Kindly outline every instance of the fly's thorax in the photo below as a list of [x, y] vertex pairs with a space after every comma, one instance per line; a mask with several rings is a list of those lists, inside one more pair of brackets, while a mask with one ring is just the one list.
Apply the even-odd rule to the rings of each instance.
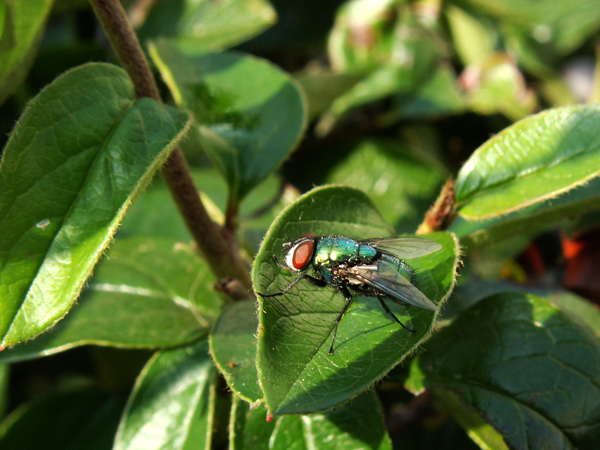
[[338, 236], [326, 236], [319, 239], [316, 246], [314, 260], [315, 266], [324, 268], [336, 266], [340, 264], [346, 264], [367, 263], [374, 259], [377, 254], [375, 249], [367, 245], [361, 244], [357, 241], [348, 237]]

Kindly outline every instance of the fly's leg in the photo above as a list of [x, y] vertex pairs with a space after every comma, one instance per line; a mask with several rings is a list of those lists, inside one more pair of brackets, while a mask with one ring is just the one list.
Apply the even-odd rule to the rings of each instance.
[[329, 350], [329, 354], [334, 354], [334, 345], [337, 332], [339, 324], [344, 314], [349, 307], [353, 299], [351, 294], [345, 286], [339, 288], [343, 294], [346, 300], [346, 304], [345, 305], [337, 317], [335, 326], [331, 345]]
[[279, 296], [284, 295], [292, 289], [297, 283], [303, 279], [306, 279], [316, 286], [323, 287], [327, 285], [326, 281], [318, 279], [306, 274], [303, 274], [295, 280], [289, 285], [280, 292], [271, 294], [266, 294], [258, 293], [261, 297], [266, 298]]
[[407, 331], [413, 333], [415, 333], [419, 330], [416, 330], [410, 329], [403, 324], [393, 313], [389, 308], [385, 302], [381, 297], [380, 295], [376, 295], [380, 303], [386, 312], [399, 324]]

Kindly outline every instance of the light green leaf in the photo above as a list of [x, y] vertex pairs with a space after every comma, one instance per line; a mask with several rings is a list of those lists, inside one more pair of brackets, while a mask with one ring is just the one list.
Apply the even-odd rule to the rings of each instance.
[[33, 402], [22, 405], [11, 413], [0, 425], [0, 447], [4, 450], [45, 449], [78, 450], [85, 448], [87, 450], [105, 450], [110, 448], [117, 428], [124, 401], [120, 396], [110, 396], [95, 386], [79, 386], [54, 392]]
[[534, 0], [464, 0], [461, 4], [499, 18], [503, 21], [518, 24], [528, 28], [533, 38], [541, 44], [551, 44], [557, 52], [564, 55], [574, 50], [597, 31], [600, 24], [600, 10], [596, 0], [554, 0], [550, 8], [547, 3]]
[[219, 50], [234, 46], [258, 34], [276, 22], [277, 18], [276, 12], [267, 0], [220, 0], [216, 2], [208, 0], [169, 0], [155, 3], [140, 31], [142, 39], [153, 37], [169, 37], [170, 41], [181, 48], [194, 52], [199, 52], [207, 50]]
[[489, 22], [480, 17], [475, 16], [463, 9], [450, 3], [445, 5], [444, 10], [452, 37], [454, 48], [461, 60], [465, 66], [479, 61], [494, 51], [494, 45], [497, 38], [497, 34]]
[[534, 295], [513, 292], [494, 296], [480, 302], [461, 315], [451, 324], [441, 329], [427, 344], [427, 351], [420, 353], [412, 363], [408, 387], [417, 392], [426, 387], [454, 392], [466, 406], [480, 415], [501, 434], [509, 448], [549, 449], [592, 448], [597, 444], [600, 427], [600, 340], [587, 328], [552, 304]]
[[1, 18], [3, 23], [0, 27], [0, 104], [16, 89], [26, 76], [33, 61], [37, 47], [42, 37], [46, 20], [54, 0], [3, 0], [4, 14]]
[[113, 449], [118, 450], [151, 449], [172, 450], [211, 449], [216, 382], [216, 371], [208, 354], [208, 343], [203, 340], [194, 345], [158, 353], [148, 362], [138, 379], [121, 420]]
[[254, 299], [249, 301], [237, 302], [226, 309], [221, 315], [216, 323], [210, 336], [210, 348], [215, 362], [232, 390], [241, 398], [251, 403], [255, 403], [264, 397], [258, 383], [258, 374], [256, 370], [256, 360], [257, 344], [256, 335], [258, 326], [257, 305]]
[[553, 227], [570, 218], [580, 216], [583, 211], [591, 211], [600, 208], [600, 178], [597, 177], [584, 184], [562, 194], [555, 198], [551, 198], [540, 203], [532, 204], [514, 212], [491, 218], [480, 220], [476, 218], [470, 219], [459, 215], [448, 229], [459, 237], [462, 245], [469, 247], [481, 247], [488, 244], [508, 237], [522, 235], [526, 233], [532, 235]]
[[126, 348], [160, 348], [186, 344], [206, 334], [219, 313], [222, 301], [213, 288], [214, 280], [210, 270], [191, 246], [167, 238], [142, 238], [119, 239], [110, 250], [106, 259], [100, 263], [77, 304], [66, 318], [47, 332], [30, 341], [0, 352], [0, 361], [12, 362], [50, 355], [84, 345], [96, 345]]
[[88, 64], [67, 72], [46, 88], [32, 101], [17, 124], [5, 149], [0, 167], [0, 295], [3, 303], [0, 318], [1, 346], [7, 346], [32, 338], [62, 318], [70, 308], [93, 267], [107, 245], [128, 205], [138, 190], [144, 186], [166, 158], [186, 129], [188, 122], [186, 114], [147, 98], [136, 100], [133, 85], [123, 70], [109, 64]]
[[[375, 298], [355, 295], [355, 300], [340, 323], [333, 356], [328, 353], [336, 318], [345, 303], [343, 296], [329, 287], [316, 287], [304, 280], [282, 297], [259, 298], [260, 312], [258, 359], [259, 376], [269, 409], [274, 415], [315, 412], [328, 409], [365, 390], [417, 347], [428, 334], [435, 320], [436, 313], [415, 308], [407, 308], [391, 301], [387, 303], [402, 322], [419, 332], [413, 334], [401, 329], [383, 310]], [[289, 207], [275, 221], [264, 240], [254, 264], [253, 279], [256, 292], [268, 294], [279, 292], [295, 279], [297, 275], [279, 269], [273, 260], [273, 254], [282, 260], [282, 244], [309, 232], [319, 236], [334, 234], [348, 236], [360, 239], [389, 236], [391, 231], [366, 196], [359, 191], [347, 187], [329, 186], [311, 191]], [[457, 261], [457, 247], [453, 236], [447, 233], [437, 233], [425, 236], [443, 245], [442, 250], [424, 257], [407, 261], [415, 271], [415, 283], [424, 294], [436, 304], [442, 303], [452, 289]]]
[[201, 55], [191, 56], [165, 43], [157, 43], [150, 46], [151, 56], [169, 87], [177, 104], [190, 109], [194, 114], [204, 149], [227, 180], [233, 205], [237, 205], [246, 194], [279, 166], [297, 144], [306, 125], [306, 117], [303, 97], [292, 78], [266, 61], [236, 53], [205, 53]]
[[465, 90], [469, 107], [474, 111], [480, 114], [490, 114], [501, 113], [513, 121], [519, 120], [535, 111], [537, 107], [537, 101], [535, 92], [527, 87], [524, 77], [511, 56], [502, 52], [488, 54], [477, 62], [467, 67], [461, 76], [462, 84]]
[[456, 183], [456, 198], [458, 214], [468, 220], [490, 218], [509, 213], [556, 197], [588, 182], [600, 174], [600, 107], [591, 105], [566, 107], [549, 110], [527, 118], [511, 126], [488, 141], [473, 154], [460, 170]]

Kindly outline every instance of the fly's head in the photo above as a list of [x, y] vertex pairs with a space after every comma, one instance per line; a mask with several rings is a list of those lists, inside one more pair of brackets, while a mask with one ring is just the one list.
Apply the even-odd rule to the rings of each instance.
[[295, 272], [301, 272], [308, 269], [313, 258], [314, 250], [315, 252], [317, 238], [314, 234], [308, 233], [293, 241], [283, 244], [283, 247], [289, 249], [285, 257], [285, 261], [287, 268]]

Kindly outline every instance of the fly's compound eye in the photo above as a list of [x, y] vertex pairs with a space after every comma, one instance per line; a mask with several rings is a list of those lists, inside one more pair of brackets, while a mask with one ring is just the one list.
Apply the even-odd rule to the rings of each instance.
[[314, 247], [314, 240], [308, 239], [300, 242], [291, 248], [286, 257], [286, 263], [289, 268], [294, 270], [299, 271], [306, 267], [310, 262], [313, 253]]

